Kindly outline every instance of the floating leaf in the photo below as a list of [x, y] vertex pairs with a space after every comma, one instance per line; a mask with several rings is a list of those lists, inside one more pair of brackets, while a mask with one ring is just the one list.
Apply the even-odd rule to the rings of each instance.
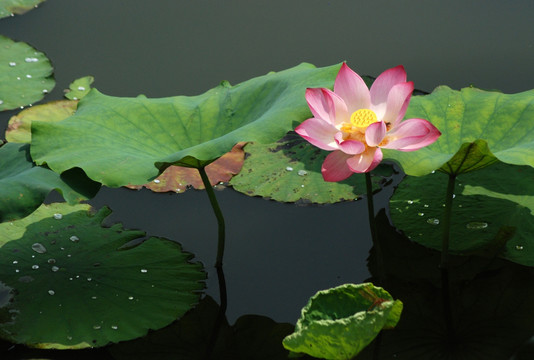
[[[499, 162], [491, 166], [476, 172], [461, 175], [456, 181], [454, 193], [449, 250], [454, 254], [467, 254], [476, 253], [480, 255], [498, 256], [525, 265], [534, 266], [534, 240], [531, 236], [534, 232], [534, 169], [528, 166], [515, 166]], [[418, 178], [408, 177], [399, 185], [390, 201], [391, 215], [394, 224], [414, 241], [431, 248], [441, 249], [443, 207], [447, 177], [439, 173]]]
[[9, 120], [8, 127], [6, 131], [6, 140], [10, 142], [23, 143], [31, 143], [31, 123], [34, 121], [44, 121], [55, 122], [63, 120], [75, 113], [77, 105], [77, 101], [65, 100], [60, 100], [58, 101], [53, 101], [48, 103], [27, 108], [16, 115], [15, 115]]
[[[407, 174], [418, 176], [424, 175], [441, 167], [445, 171], [450, 171], [449, 166], [445, 165], [449, 161], [456, 161], [464, 155], [469, 155], [463, 160], [476, 165], [473, 169], [469, 168], [456, 169], [456, 174], [490, 165], [492, 155], [503, 162], [518, 165], [534, 165], [534, 90], [513, 94], [485, 91], [474, 88], [465, 88], [460, 91], [456, 91], [441, 85], [431, 94], [424, 96], [413, 96], [406, 114], [406, 118], [424, 118], [432, 122], [443, 134], [434, 144], [414, 152], [384, 151], [384, 157], [398, 161]], [[477, 147], [476, 151], [465, 152], [472, 143]], [[485, 140], [487, 146], [479, 142], [476, 140]], [[451, 165], [454, 170], [459, 164]], [[462, 152], [454, 159], [458, 151]]]
[[43, 53], [36, 50], [27, 44], [22, 42], [16, 42], [6, 37], [0, 35], [0, 47], [2, 50], [0, 53], [0, 111], [13, 109], [35, 103], [43, 98], [45, 94], [51, 91], [55, 85], [55, 81], [52, 76], [53, 70], [49, 60]]
[[191, 255], [182, 251], [180, 245], [169, 240], [152, 237], [136, 247], [121, 248], [129, 241], [143, 237], [145, 232], [124, 230], [119, 223], [107, 229], [100, 225], [111, 212], [107, 207], [93, 215], [89, 205], [69, 206], [65, 204], [53, 204], [48, 206], [44, 205], [28, 217], [14, 222], [0, 225], [1, 243], [5, 243], [0, 249], [0, 276], [11, 297], [8, 303], [0, 307], [0, 336], [10, 341], [40, 348], [82, 348], [92, 346], [100, 346], [145, 335], [149, 329], [157, 329], [167, 325], [182, 315], [198, 301], [199, 291], [203, 289], [205, 276], [200, 263], [189, 263]]
[[94, 77], [90, 76], [86, 76], [75, 80], [69, 86], [69, 90], [66, 90], [65, 97], [71, 100], [79, 100], [89, 93], [90, 89], [91, 89], [91, 85], [94, 81]]
[[58, 190], [66, 200], [71, 204], [94, 197], [101, 185], [87, 178], [80, 169], [76, 168], [59, 175], [48, 169], [33, 165], [29, 153], [29, 144], [6, 143], [0, 149], [0, 222], [17, 219], [28, 215], [41, 205], [47, 195], [53, 190]]
[[13, 16], [14, 14], [21, 15], [32, 9], [36, 8], [40, 4], [46, 0], [0, 0], [0, 18], [8, 17], [9, 16]]
[[[138, 189], [145, 187], [155, 192], [168, 192], [170, 191], [180, 193], [186, 191], [189, 185], [196, 189], [205, 189], [204, 185], [197, 169], [178, 166], [170, 166], [159, 176], [150, 183], [143, 185], [132, 185], [127, 187], [133, 189]], [[243, 146], [247, 143], [238, 143], [233, 147], [231, 151], [225, 154], [213, 162], [206, 166], [206, 171], [211, 184], [215, 185], [221, 182], [228, 182], [235, 174], [239, 173], [243, 164], [244, 156]]]
[[[328, 153], [312, 146], [296, 133], [292, 132], [275, 143], [264, 144], [249, 143], [245, 148], [247, 155], [243, 168], [239, 174], [231, 179], [230, 183], [235, 190], [251, 196], [260, 196], [283, 202], [294, 202], [333, 203], [346, 200], [355, 200], [366, 192], [365, 176], [356, 174], [341, 182], [325, 182], [321, 174], [321, 166]], [[373, 172], [374, 190], [379, 189], [388, 179], [378, 175], [384, 174], [389, 177], [392, 173], [392, 168], [386, 165], [382, 165]]]
[[403, 305], [399, 300], [394, 300], [388, 292], [369, 283], [362, 284], [347, 284], [331, 289], [320, 291], [310, 299], [307, 305], [303, 308], [301, 317], [298, 321], [294, 332], [283, 340], [284, 347], [292, 352], [305, 353], [318, 358], [341, 360], [353, 358], [375, 338], [382, 329], [394, 327], [399, 320]]
[[75, 115], [59, 123], [32, 123], [32, 155], [38, 164], [47, 163], [53, 171], [61, 172], [73, 167], [80, 167], [93, 179], [111, 187], [143, 184], [154, 179], [163, 170], [170, 165], [178, 165], [190, 167], [203, 167], [230, 150], [232, 146], [241, 141], [271, 142], [276, 140], [310, 115], [304, 96], [305, 87], [327, 87], [333, 84], [339, 65], [319, 69], [308, 63], [293, 68], [252, 79], [232, 87], [228, 82], [223, 82], [217, 87], [199, 96], [188, 97], [182, 96], [157, 99], [148, 99], [142, 95], [136, 98], [120, 98], [103, 95], [95, 89], [82, 99]]

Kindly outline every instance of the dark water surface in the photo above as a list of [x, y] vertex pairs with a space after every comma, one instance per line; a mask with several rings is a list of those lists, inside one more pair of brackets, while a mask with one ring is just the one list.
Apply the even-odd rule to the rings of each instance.
[[[323, 67], [346, 60], [357, 73], [375, 76], [386, 69], [402, 63], [417, 88], [429, 91], [441, 83], [456, 89], [470, 85], [512, 93], [534, 88], [534, 4], [530, 1], [360, 1], [272, 0], [268, 1], [96, 0], [87, 1], [49, 0], [25, 15], [0, 20], [0, 34], [31, 45], [47, 54], [55, 69], [56, 89], [43, 100], [59, 99], [72, 80], [89, 74], [96, 78], [94, 86], [108, 95], [159, 97], [200, 94], [226, 79], [233, 84], [273, 71], [282, 70], [305, 61]], [[217, 194], [228, 225], [225, 270], [228, 289], [228, 318], [231, 323], [241, 315], [250, 313], [266, 315], [279, 322], [295, 322], [308, 298], [317, 291], [348, 282], [362, 282], [370, 276], [365, 262], [371, 245], [365, 202], [361, 201], [318, 207], [302, 207], [251, 198], [227, 189]], [[91, 203], [98, 208], [106, 204], [113, 209], [112, 221], [122, 222], [126, 228], [142, 229], [150, 235], [166, 237], [179, 242], [209, 269], [208, 294], [218, 298], [216, 275], [212, 268], [216, 249], [216, 223], [205, 192], [193, 191], [172, 195], [122, 189], [103, 189]], [[378, 197], [378, 207], [385, 206], [390, 189]], [[0, 114], [2, 128], [15, 112]]]

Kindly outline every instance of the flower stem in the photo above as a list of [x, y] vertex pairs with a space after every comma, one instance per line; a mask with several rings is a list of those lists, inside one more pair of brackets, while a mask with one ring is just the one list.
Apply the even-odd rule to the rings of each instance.
[[372, 240], [375, 251], [377, 271], [377, 276], [379, 284], [383, 286], [384, 278], [384, 270], [382, 253], [381, 248], [379, 243], [374, 207], [372, 185], [371, 176], [370, 172], [366, 172], [365, 175], [366, 180], [367, 200], [369, 222]]
[[456, 174], [449, 174], [445, 203], [445, 211], [442, 224], [443, 228], [442, 241], [442, 247], [440, 268], [442, 284], [442, 300], [447, 332], [450, 340], [454, 339], [454, 331], [452, 321], [452, 311], [450, 299], [451, 300], [449, 274], [449, 245], [452, 209]]
[[217, 255], [215, 265], [219, 284], [220, 300], [220, 306], [217, 318], [214, 325], [205, 358], [209, 360], [217, 339], [219, 330], [224, 320], [227, 304], [227, 295], [225, 279], [223, 268], [223, 260], [225, 244], [225, 224], [223, 215], [221, 211], [212, 186], [210, 182], [204, 167], [200, 167], [198, 170], [202, 179], [205, 189], [207, 193], [218, 224], [218, 240]]

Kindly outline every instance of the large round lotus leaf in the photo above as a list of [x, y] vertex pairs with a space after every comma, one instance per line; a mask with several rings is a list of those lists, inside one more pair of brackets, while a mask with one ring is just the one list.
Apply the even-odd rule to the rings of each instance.
[[[434, 144], [414, 152], [402, 152], [391, 150], [384, 150], [385, 158], [393, 159], [399, 162], [407, 174], [417, 176], [424, 175], [441, 167], [443, 171], [456, 174], [473, 170], [491, 164], [493, 155], [501, 161], [512, 164], [534, 166], [534, 90], [513, 94], [505, 94], [498, 92], [485, 91], [474, 88], [465, 88], [460, 91], [453, 90], [442, 85], [429, 95], [412, 97], [405, 118], [424, 118], [433, 123], [443, 134]], [[488, 144], [476, 143], [477, 149], [466, 149], [477, 140], [483, 140]], [[462, 160], [478, 166], [461, 167]], [[460, 151], [451, 167], [445, 165]]]
[[107, 96], [94, 89], [80, 101], [78, 109], [75, 115], [59, 123], [32, 123], [32, 156], [38, 164], [47, 163], [54, 171], [61, 172], [73, 167], [80, 167], [93, 179], [111, 187], [144, 184], [153, 179], [169, 165], [179, 165], [193, 167], [205, 166], [228, 151], [239, 141], [272, 142], [282, 137], [285, 133], [310, 115], [304, 95], [306, 87], [325, 87], [332, 86], [340, 65], [317, 69], [311, 64], [302, 64], [296, 67], [276, 73], [272, 73], [232, 86], [227, 82], [223, 82], [217, 87], [201, 95], [189, 97], [183, 96], [155, 99], [148, 99], [142, 95], [136, 98], [123, 98]]
[[0, 149], [0, 222], [24, 217], [34, 211], [44, 200], [47, 195], [54, 189], [60, 192], [67, 202], [71, 204], [93, 197], [100, 188], [99, 184], [88, 179], [80, 169], [73, 169], [59, 175], [48, 169], [33, 165], [29, 153], [29, 144], [6, 143]]
[[1, 243], [5, 243], [0, 249], [0, 278], [8, 296], [7, 301], [0, 301], [0, 337], [13, 342], [41, 348], [81, 348], [106, 344], [135, 338], [145, 335], [149, 329], [157, 329], [167, 325], [182, 315], [198, 301], [200, 292], [204, 287], [205, 274], [200, 263], [190, 263], [191, 254], [184, 253], [179, 244], [169, 240], [153, 237], [134, 247], [123, 247], [127, 242], [145, 236], [142, 231], [123, 230], [120, 223], [105, 229], [101, 224], [111, 211], [105, 207], [93, 215], [89, 205], [68, 206], [64, 203], [42, 207], [25, 219], [0, 225]]
[[[450, 234], [449, 251], [454, 254], [495, 254], [512, 261], [525, 265], [534, 266], [534, 185], [534, 169], [528, 166], [517, 166], [499, 162], [479, 171], [464, 174], [458, 177], [455, 185]], [[414, 241], [426, 246], [440, 250], [442, 238], [442, 221], [447, 180], [447, 176], [440, 172], [422, 177], [408, 177], [399, 185], [390, 201], [391, 216], [395, 226], [400, 229]]]
[[15, 115], [9, 120], [8, 127], [6, 131], [6, 140], [10, 142], [23, 143], [31, 143], [31, 123], [34, 121], [46, 121], [55, 122], [63, 120], [75, 113], [77, 105], [77, 101], [67, 100], [60, 100], [58, 101], [53, 101], [48, 103], [27, 108], [16, 115]]
[[9, 16], [13, 16], [14, 14], [21, 15], [32, 9], [36, 7], [41, 3], [46, 0], [0, 0], [0, 18], [8, 17]]
[[55, 81], [52, 76], [53, 69], [47, 57], [41, 52], [37, 51], [26, 43], [16, 42], [6, 37], [0, 35], [0, 111], [13, 109], [35, 103], [43, 98], [45, 94], [52, 90], [55, 85]]
[[387, 291], [370, 283], [362, 284], [345, 284], [341, 286], [319, 292], [310, 299], [308, 303], [302, 310], [301, 316], [296, 325], [295, 332], [284, 339], [283, 344], [286, 349], [298, 353], [305, 353], [317, 358], [341, 360], [350, 359], [355, 356], [373, 340], [382, 329], [395, 327], [400, 318], [403, 305], [401, 301], [393, 299]]
[[[247, 144], [245, 150], [247, 155], [241, 172], [231, 179], [230, 183], [235, 190], [251, 196], [260, 196], [283, 202], [328, 203], [333, 203], [346, 200], [355, 200], [366, 192], [365, 177], [361, 174], [356, 174], [341, 182], [325, 182], [321, 174], [321, 166], [328, 152], [312, 146], [296, 133], [290, 132], [287, 136], [272, 144]], [[387, 176], [392, 175], [392, 167], [383, 165], [373, 171], [373, 180], [374, 190], [379, 189], [387, 180]]]

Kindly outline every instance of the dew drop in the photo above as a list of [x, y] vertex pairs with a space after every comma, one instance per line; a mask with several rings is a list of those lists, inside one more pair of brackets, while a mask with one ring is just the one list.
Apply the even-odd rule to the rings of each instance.
[[287, 166], [286, 169], [286, 171], [293, 171], [293, 168], [289, 166]]
[[51, 295], [54, 295], [55, 293], [55, 291], [54, 290], [50, 290], [47, 292]]
[[435, 172], [435, 170], [434, 170], [430, 173], [434, 174]]
[[18, 264], [18, 262], [19, 261], [15, 260], [11, 263], [16, 264]]
[[71, 336], [67, 336], [67, 337], [68, 340], [72, 340], [74, 338]]
[[17, 80], [21, 80], [21, 78], [19, 77], [17, 77]]
[[469, 229], [483, 229], [488, 227], [488, 224], [485, 222], [470, 222], [466, 224], [466, 227]]
[[96, 300], [97, 298], [97, 296], [92, 296], [91, 299]]
[[140, 271], [143, 273], [147, 273], [149, 271], [146, 269], [141, 269]]
[[100, 330], [101, 328], [101, 326], [99, 325], [94, 325], [93, 328], [95, 330]]
[[16, 66], [17, 65], [16, 62], [9, 62], [9, 66], [12, 67]]
[[42, 92], [43, 94], [47, 94], [48, 92], [48, 90], [47, 89], [43, 89]]
[[86, 89], [86, 88], [82, 86], [78, 86], [77, 90], [78, 89], [80, 91], [85, 91]]
[[87, 281], [91, 282], [89, 281], [92, 281], [92, 278], [90, 277], [88, 277], [87, 280]]
[[70, 258], [72, 255], [70, 254], [66, 254], [68, 255], [66, 256]]
[[413, 204], [415, 202], [412, 200], [407, 200], [408, 205], [409, 204]]
[[515, 246], [516, 250], [522, 250], [525, 248], [521, 245], [517, 245]]
[[56, 260], [52, 258], [51, 258], [46, 261], [50, 264], [55, 264], [56, 262]]
[[158, 184], [160, 183], [160, 180], [158, 179], [156, 179], [152, 181], [155, 183]]
[[75, 242], [79, 242], [80, 239], [76, 236], [74, 235], [69, 238], [71, 240], [69, 241]]
[[305, 170], [300, 170], [296, 173], [300, 176], [304, 176], [308, 174], [309, 173]]
[[32, 78], [32, 75], [28, 74], [27, 73], [26, 78]]
[[129, 296], [128, 298], [129, 300], [133, 300], [135, 298], [133, 296]]
[[116, 330], [118, 329], [118, 326], [114, 325], [111, 325], [111, 329]]
[[32, 269], [35, 269], [33, 270], [39, 269], [39, 265], [32, 265]]
[[40, 243], [34, 243], [32, 246], [32, 250], [33, 250], [38, 253], [42, 254], [47, 252], [47, 249]]
[[424, 216], [424, 213], [420, 212], [419, 211], [418, 216]]
[[3, 100], [0, 100], [0, 105], [1, 105], [5, 102]]
[[63, 216], [61, 215], [63, 214], [57, 213], [53, 215], [54, 219], [61, 220]]
[[429, 218], [428, 220], [427, 218], [427, 223], [433, 225], [438, 225], [440, 223], [439, 219], [435, 218]]
[[29, 63], [34, 62], [38, 62], [38, 58], [32, 57], [27, 57], [26, 59], [25, 57], [25, 62]]
[[54, 272], [57, 272], [59, 269], [60, 268], [56, 266], [52, 266], [51, 270]]
[[302, 183], [301, 187], [304, 188], [304, 185]]

